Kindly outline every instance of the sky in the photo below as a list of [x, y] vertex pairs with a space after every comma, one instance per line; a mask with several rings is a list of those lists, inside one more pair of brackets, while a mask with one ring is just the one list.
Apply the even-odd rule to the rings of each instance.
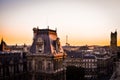
[[62, 45], [65, 45], [66, 41], [66, 34], [68, 37], [68, 43], [71, 45], [77, 45], [75, 46], [82, 45], [110, 45], [110, 33], [115, 31], [116, 29], [118, 34], [117, 36], [118, 38], [118, 45], [120, 45], [120, 0], [0, 0], [0, 39], [2, 39], [3, 38], [8, 45], [15, 44], [22, 44], [27, 43], [25, 44], [31, 45], [33, 40], [33, 33], [32, 29], [38, 25], [39, 29], [43, 29], [47, 28], [48, 25], [50, 29], [53, 29], [57, 28], [57, 33], [60, 38]]

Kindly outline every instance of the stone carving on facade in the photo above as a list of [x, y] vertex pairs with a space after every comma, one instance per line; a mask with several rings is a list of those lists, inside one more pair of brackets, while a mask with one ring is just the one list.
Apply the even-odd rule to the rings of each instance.
[[43, 53], [44, 51], [44, 42], [42, 38], [40, 36], [37, 40], [37, 41], [36, 45], [37, 43], [36, 47], [36, 51], [39, 53]]

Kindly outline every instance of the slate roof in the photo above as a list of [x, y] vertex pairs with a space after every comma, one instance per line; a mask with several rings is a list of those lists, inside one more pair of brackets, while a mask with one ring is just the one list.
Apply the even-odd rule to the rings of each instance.
[[43, 39], [44, 43], [44, 53], [51, 53], [51, 47], [50, 43], [51, 45], [51, 40], [49, 34], [52, 33], [56, 35], [57, 35], [56, 31], [55, 30], [47, 29], [37, 29], [37, 34], [34, 39], [32, 45], [30, 49], [30, 51], [32, 54], [36, 54], [36, 42], [39, 37], [41, 37]]
[[82, 58], [82, 53], [81, 52], [73, 51], [65, 51], [68, 57], [78, 58]]
[[69, 51], [65, 50], [65, 51], [67, 54], [67, 56], [73, 58], [71, 57], [76, 58], [91, 59], [96, 59], [96, 56], [92, 54], [89, 53], [85, 54], [81, 53], [83, 52], [73, 51]]
[[16, 64], [17, 62], [18, 64], [20, 59], [23, 60], [23, 52], [21, 56], [21, 53], [17, 52], [16, 53], [8, 52], [10, 53], [6, 52], [0, 52], [0, 62], [3, 64], [9, 64], [11, 60]]
[[91, 54], [86, 54], [82, 57], [85, 59], [95, 59], [97, 57], [95, 55]]

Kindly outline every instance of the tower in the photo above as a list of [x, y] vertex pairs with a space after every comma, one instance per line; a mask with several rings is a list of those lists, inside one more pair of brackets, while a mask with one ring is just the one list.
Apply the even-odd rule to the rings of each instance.
[[66, 55], [63, 50], [60, 42], [60, 38], [58, 38], [56, 30], [52, 30], [48, 28], [46, 29], [33, 28], [33, 32], [34, 36], [32, 45], [30, 49], [30, 53], [27, 55], [27, 59], [28, 71], [36, 73], [52, 74], [60, 72], [62, 72], [65, 68], [63, 64], [64, 59], [66, 56]]
[[110, 46], [113, 54], [114, 53], [115, 53], [117, 49], [117, 31], [113, 32], [115, 33], [111, 32], [111, 34], [110, 39], [111, 37]]
[[9, 52], [10, 50], [10, 49], [7, 45], [6, 43], [3, 39], [2, 37], [0, 47], [0, 51], [2, 51]]

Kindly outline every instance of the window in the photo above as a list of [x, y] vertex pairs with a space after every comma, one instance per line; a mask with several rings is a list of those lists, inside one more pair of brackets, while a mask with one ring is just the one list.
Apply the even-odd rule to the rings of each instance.
[[87, 58], [86, 61], [87, 62], [88, 62]]
[[23, 70], [23, 65], [21, 64], [19, 64], [19, 71], [22, 72]]
[[9, 72], [12, 73], [12, 68], [13, 67], [9, 66]]
[[38, 61], [38, 70], [42, 70], [42, 61]]
[[32, 67], [31, 62], [28, 63], [29, 71], [31, 71]]
[[43, 53], [44, 49], [44, 42], [42, 38], [40, 36], [37, 40], [36, 45], [36, 51], [39, 53]]
[[47, 70], [48, 71], [50, 71], [51, 67], [50, 69], [50, 63], [48, 63]]

